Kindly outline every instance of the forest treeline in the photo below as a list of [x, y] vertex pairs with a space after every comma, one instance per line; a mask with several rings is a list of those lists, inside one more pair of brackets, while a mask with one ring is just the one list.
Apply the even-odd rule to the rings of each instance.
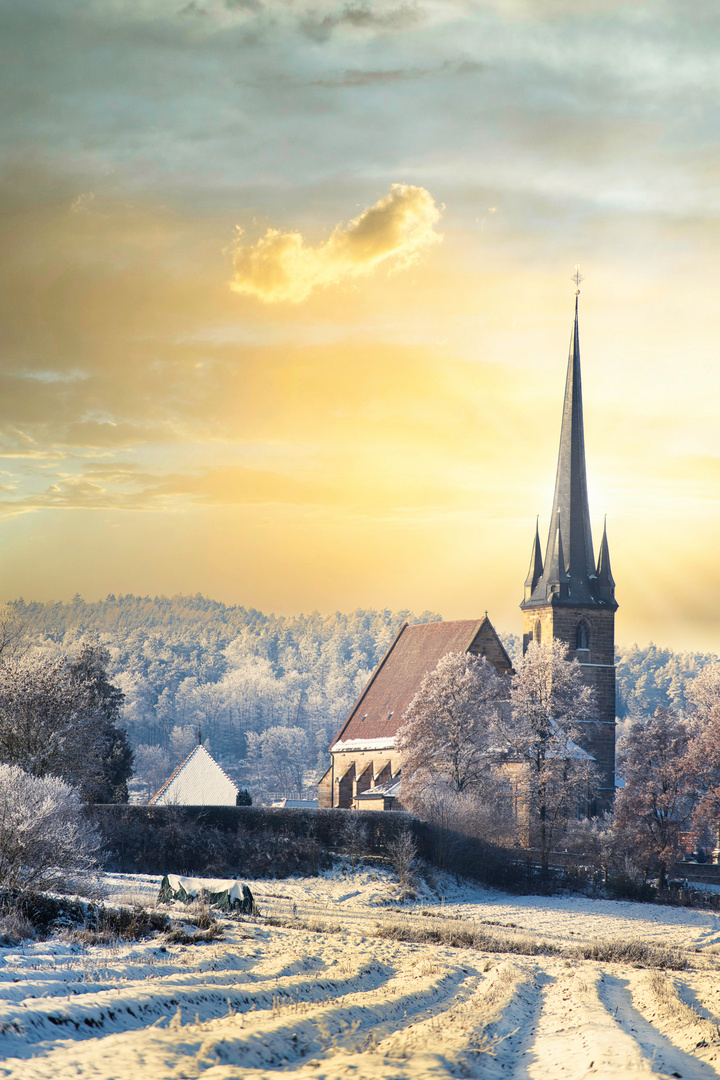
[[[108, 679], [124, 693], [122, 717], [134, 749], [138, 770], [151, 788], [166, 778], [168, 769], [190, 752], [200, 726], [203, 741], [224, 765], [245, 761], [249, 749], [259, 757], [263, 750], [256, 737], [291, 730], [292, 763], [313, 780], [318, 768], [326, 767], [327, 745], [402, 623], [438, 621], [438, 613], [360, 609], [350, 614], [277, 616], [238, 606], [230, 606], [199, 596], [154, 597], [114, 596], [91, 604], [78, 597], [68, 603], [11, 602], [9, 609], [35, 650], [52, 655], [74, 655], [85, 641], [102, 644], [109, 652]], [[267, 786], [275, 791], [302, 786], [282, 775], [267, 778]]]
[[[151, 788], [195, 743], [199, 726], [214, 755], [227, 764], [262, 754], [262, 739], [279, 728], [294, 730], [293, 740], [298, 765], [304, 765], [309, 777], [328, 763], [327, 745], [403, 622], [438, 621], [439, 613], [359, 609], [351, 613], [278, 616], [215, 601], [202, 596], [149, 597], [110, 595], [103, 601], [87, 602], [78, 596], [68, 603], [11, 602], [9, 609], [35, 649], [52, 656], [76, 655], [84, 642], [100, 643], [109, 651], [108, 679], [125, 694], [121, 717], [136, 753], [136, 763]], [[653, 645], [617, 647], [618, 718], [651, 716], [659, 706], [683, 711], [686, 686], [716, 655], [708, 653], [678, 653]], [[516, 635], [501, 634], [511, 657], [517, 658], [521, 642]], [[275, 789], [289, 785], [286, 777], [275, 778]]]

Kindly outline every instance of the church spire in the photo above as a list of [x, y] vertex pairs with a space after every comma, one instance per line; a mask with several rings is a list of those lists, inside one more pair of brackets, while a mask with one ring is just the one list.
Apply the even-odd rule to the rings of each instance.
[[595, 570], [587, 490], [578, 321], [578, 299], [576, 295], [574, 322], [570, 346], [554, 499], [545, 562], [546, 567], [554, 559], [557, 531], [556, 522], [558, 518], [565, 546], [565, 555], [569, 579], [569, 592], [576, 603], [589, 598], [588, 587], [595, 576]]
[[[569, 353], [554, 497], [543, 570], [525, 601], [529, 603], [561, 602], [576, 605], [592, 605], [613, 602], [614, 593], [599, 592], [593, 548], [587, 489], [578, 318], [578, 289], [576, 293], [574, 319]], [[606, 553], [604, 565], [609, 568], [609, 557]]]

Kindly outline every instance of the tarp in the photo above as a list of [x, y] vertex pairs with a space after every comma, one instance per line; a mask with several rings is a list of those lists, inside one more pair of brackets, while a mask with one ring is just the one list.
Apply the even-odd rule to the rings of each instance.
[[211, 879], [195, 878], [170, 874], [166, 874], [162, 880], [159, 897], [160, 902], [166, 902], [174, 899], [186, 902], [200, 899], [224, 909], [235, 909], [247, 914], [256, 914], [256, 908], [253, 896], [248, 886], [235, 879]]

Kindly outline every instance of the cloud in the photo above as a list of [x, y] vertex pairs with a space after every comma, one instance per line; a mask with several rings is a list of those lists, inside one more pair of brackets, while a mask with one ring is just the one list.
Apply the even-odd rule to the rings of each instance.
[[316, 247], [307, 247], [299, 232], [284, 233], [271, 228], [255, 245], [247, 246], [238, 241], [233, 253], [235, 276], [230, 285], [232, 290], [257, 297], [268, 303], [283, 301], [298, 303], [306, 299], [314, 289], [336, 284], [343, 280], [370, 274], [383, 262], [388, 262], [393, 270], [402, 269], [412, 264], [424, 250], [442, 238], [433, 228], [442, 212], [426, 189], [409, 185], [393, 184], [390, 193], [349, 223], [347, 227], [336, 226], [327, 242]]
[[441, 65], [423, 68], [415, 67], [379, 70], [348, 69], [336, 75], [315, 79], [308, 85], [329, 88], [348, 88], [363, 87], [368, 85], [419, 80], [436, 75], [463, 75], [476, 74], [485, 71], [485, 65], [473, 60], [463, 60], [461, 61], [446, 61]]
[[330, 14], [320, 18], [314, 13], [307, 16], [301, 21], [301, 29], [310, 38], [319, 42], [325, 42], [337, 27], [366, 30], [401, 31], [410, 28], [422, 20], [423, 14], [415, 4], [403, 4], [385, 11], [372, 10], [368, 5], [348, 3], [339, 14]]

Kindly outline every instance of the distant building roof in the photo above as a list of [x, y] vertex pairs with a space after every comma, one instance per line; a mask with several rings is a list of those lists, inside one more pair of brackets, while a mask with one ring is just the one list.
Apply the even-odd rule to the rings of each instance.
[[392, 747], [397, 730], [403, 723], [403, 715], [417, 692], [424, 676], [435, 668], [442, 657], [450, 652], [471, 652], [486, 657], [499, 671], [510, 673], [512, 669], [510, 659], [486, 615], [478, 620], [403, 625], [331, 746], [332, 751], [379, 750]]
[[371, 800], [375, 798], [381, 798], [386, 799], [399, 797], [401, 784], [401, 778], [398, 776], [384, 784], [376, 786], [358, 794], [354, 797], [359, 801], [366, 800]]
[[193, 750], [149, 801], [148, 805], [236, 805], [238, 788], [202, 745], [198, 745]]
[[296, 799], [285, 798], [272, 803], [270, 807], [277, 808], [318, 809], [318, 799]]

